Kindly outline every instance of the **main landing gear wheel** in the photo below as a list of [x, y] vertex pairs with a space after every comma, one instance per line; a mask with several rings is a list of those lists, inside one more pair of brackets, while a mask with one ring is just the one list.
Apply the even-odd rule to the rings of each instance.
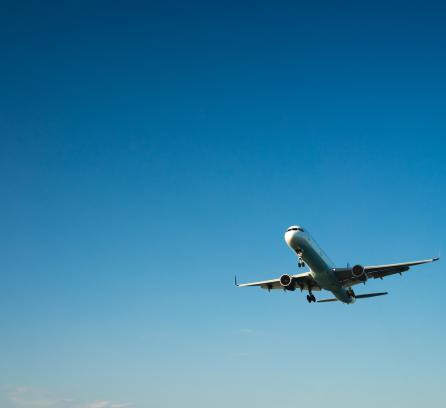
[[304, 267], [305, 265], [304, 261], [300, 258], [298, 261], [298, 265], [299, 269], [300, 267]]
[[314, 302], [316, 302], [316, 299], [314, 295], [313, 294], [309, 294], [308, 296], [307, 294], [307, 300], [309, 303]]

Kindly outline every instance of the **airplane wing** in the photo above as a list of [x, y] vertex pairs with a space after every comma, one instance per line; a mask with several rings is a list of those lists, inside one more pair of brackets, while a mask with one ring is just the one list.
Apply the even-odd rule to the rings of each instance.
[[[439, 257], [429, 259], [411, 262], [407, 262], [381, 265], [367, 266], [364, 267], [365, 275], [366, 273], [368, 279], [371, 278], [377, 279], [378, 278], [382, 279], [384, 277], [398, 273], [400, 274], [409, 270], [410, 267], [427, 263], [438, 261]], [[354, 285], [363, 282], [363, 281], [353, 276], [351, 268], [337, 268], [334, 272], [339, 281], [346, 287]]]
[[[312, 291], [317, 291], [322, 290], [315, 281], [312, 276], [310, 272], [306, 272], [300, 274], [294, 275], [290, 275], [292, 279], [293, 285], [291, 290], [298, 289], [305, 290], [309, 290], [310, 287]], [[255, 282], [238, 284], [235, 278], [235, 285], [239, 287], [259, 286], [263, 289], [272, 290], [279, 289], [286, 290], [280, 283], [280, 278], [268, 280]]]

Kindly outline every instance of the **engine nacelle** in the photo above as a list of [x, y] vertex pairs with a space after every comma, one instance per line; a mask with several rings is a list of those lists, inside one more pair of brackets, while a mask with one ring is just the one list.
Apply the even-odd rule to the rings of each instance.
[[358, 265], [353, 266], [352, 271], [352, 273], [353, 277], [363, 282], [365, 282], [367, 279], [367, 275], [363, 266], [358, 264]]
[[293, 291], [295, 290], [295, 285], [291, 276], [287, 274], [285, 274], [280, 277], [280, 283], [286, 290]]

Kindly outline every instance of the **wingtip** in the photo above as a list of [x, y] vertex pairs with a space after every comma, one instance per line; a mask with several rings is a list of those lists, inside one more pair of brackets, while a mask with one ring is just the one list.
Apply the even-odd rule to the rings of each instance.
[[436, 256], [438, 257], [434, 257], [432, 260], [433, 262], [434, 260], [434, 262], [439, 260], [440, 258], [440, 256]]

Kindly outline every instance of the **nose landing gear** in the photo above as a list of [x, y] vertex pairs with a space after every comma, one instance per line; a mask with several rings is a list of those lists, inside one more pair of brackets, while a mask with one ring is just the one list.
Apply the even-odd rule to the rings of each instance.
[[295, 251], [298, 257], [298, 267], [302, 267], [305, 266], [305, 263], [302, 257], [303, 253], [303, 250], [301, 248], [297, 248]]
[[298, 267], [301, 268], [299, 267], [304, 267], [305, 265], [305, 263], [302, 257], [302, 253], [298, 253]]

